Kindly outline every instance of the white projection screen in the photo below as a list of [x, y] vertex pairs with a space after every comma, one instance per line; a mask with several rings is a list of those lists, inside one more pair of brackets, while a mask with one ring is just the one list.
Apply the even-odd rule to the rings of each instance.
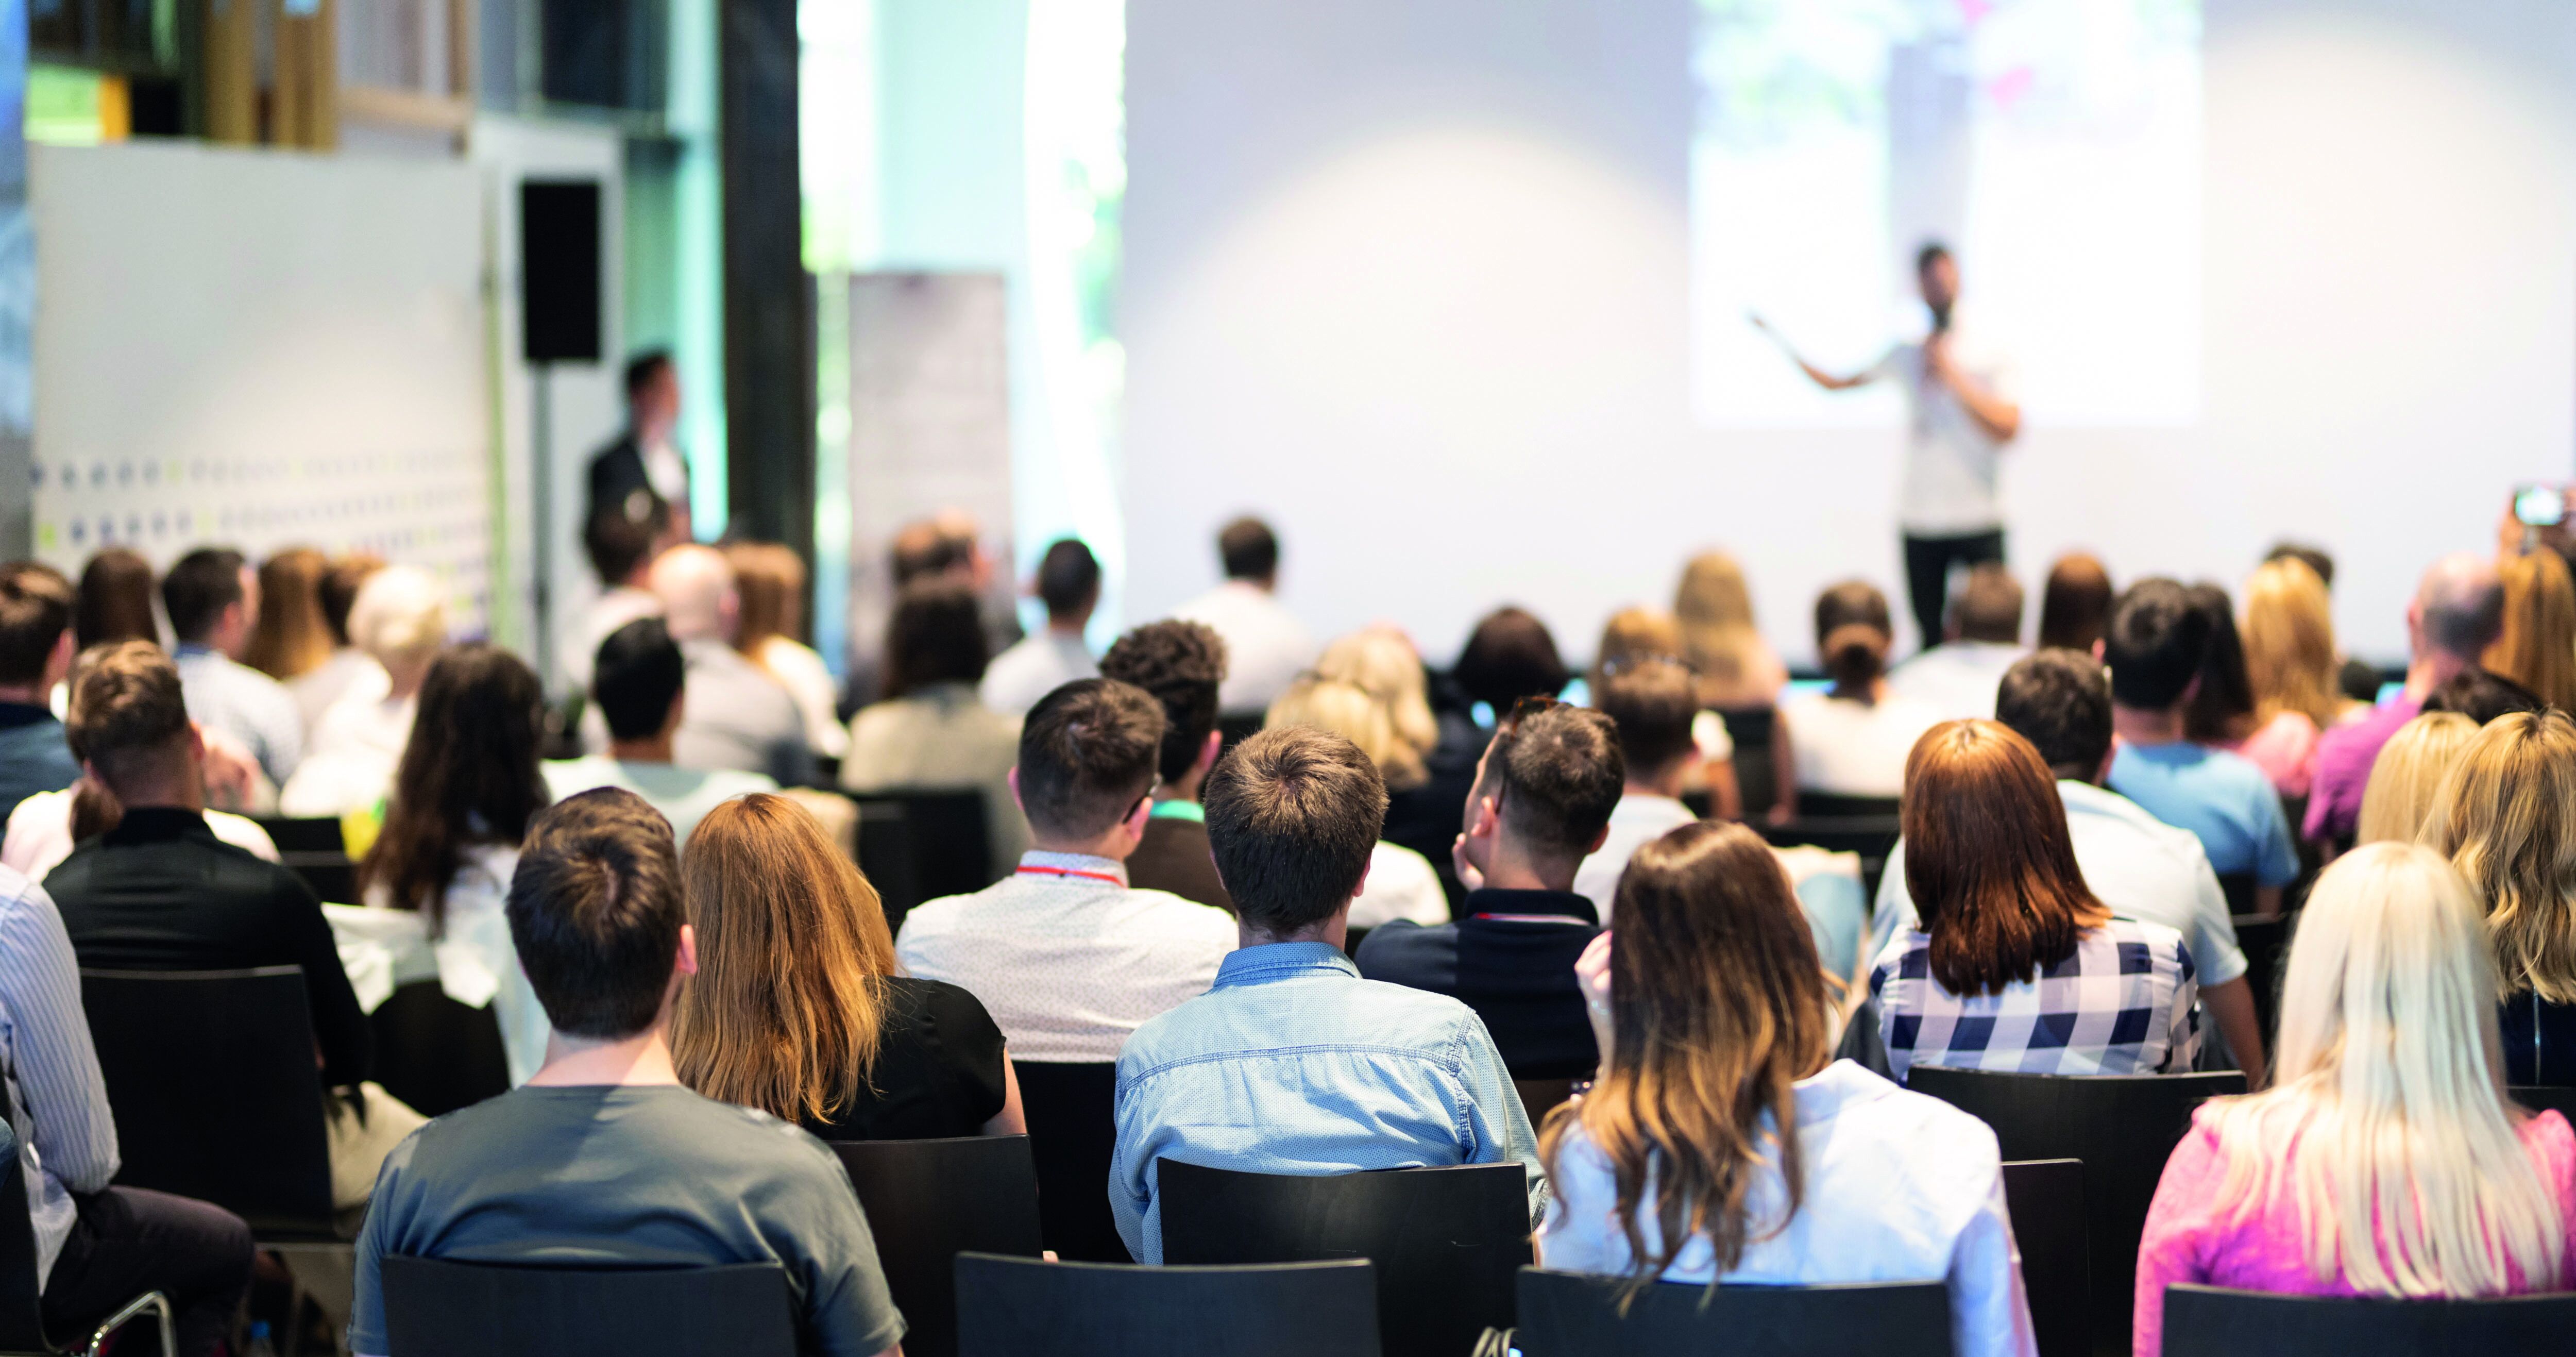
[[1944, 234], [1960, 249], [1967, 314], [2012, 344], [2028, 413], [2002, 482], [2013, 567], [2034, 590], [2055, 554], [2091, 548], [2124, 580], [2155, 572], [2238, 585], [2273, 540], [2297, 537], [2335, 551], [2341, 640], [2364, 657], [2402, 655], [2404, 600], [2425, 563], [2447, 550], [2488, 548], [2514, 482], [2569, 479], [2576, 449], [2576, 8], [2551, 0], [2229, 0], [1514, 0], [1130, 0], [1127, 70], [1129, 169], [1120, 324], [1128, 351], [1124, 464], [1129, 620], [1157, 615], [1215, 579], [1213, 532], [1234, 512], [1268, 514], [1284, 537], [1283, 599], [1323, 635], [1389, 618], [1445, 664], [1477, 615], [1504, 601], [1532, 607], [1580, 659], [1618, 606], [1665, 602], [1689, 553], [1724, 545], [1747, 563], [1763, 628], [1793, 663], [1813, 654], [1806, 616], [1820, 586], [1861, 575], [1900, 597], [1895, 502], [1902, 414], [1886, 394], [1810, 392], [1743, 318], [1756, 307], [1823, 364], [1859, 366], [1924, 324], [1906, 269], [1920, 235]]

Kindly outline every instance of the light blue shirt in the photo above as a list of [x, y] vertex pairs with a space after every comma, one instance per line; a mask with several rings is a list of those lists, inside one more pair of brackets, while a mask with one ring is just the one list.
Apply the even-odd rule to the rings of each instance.
[[[1943, 1280], [1949, 1289], [1953, 1348], [1961, 1357], [2021, 1357], [2036, 1350], [1992, 1131], [1974, 1117], [1841, 1061], [1793, 1086], [1804, 1192], [1797, 1215], [1781, 1221], [1786, 1199], [1775, 1158], [1767, 1154], [1745, 1198], [1754, 1228], [1735, 1267], [1719, 1276], [1707, 1236], [1693, 1238], [1661, 1276], [1669, 1282], [1785, 1285]], [[1576, 1122], [1559, 1143], [1557, 1192], [1539, 1236], [1542, 1263], [1549, 1268], [1625, 1277], [1634, 1263], [1616, 1212], [1617, 1188], [1610, 1164]], [[1639, 1203], [1635, 1217], [1650, 1252], [1661, 1252], [1652, 1191]], [[1766, 1112], [1763, 1143], [1773, 1140]]]
[[116, 1130], [82, 1005], [77, 963], [58, 910], [43, 890], [12, 869], [0, 868], [0, 1074], [5, 1074], [5, 1110], [19, 1140], [36, 1251], [36, 1282], [43, 1286], [75, 1219], [73, 1195], [103, 1192], [121, 1168]]
[[305, 731], [302, 710], [285, 685], [206, 646], [191, 643], [178, 646], [174, 657], [189, 718], [242, 742], [273, 784], [283, 788], [302, 759]]
[[1456, 999], [1362, 978], [1341, 950], [1317, 941], [1247, 947], [1226, 957], [1209, 992], [1143, 1024], [1126, 1042], [1116, 1066], [1116, 1146], [1107, 1190], [1120, 1232], [1131, 1253], [1147, 1265], [1162, 1263], [1156, 1161], [1162, 1158], [1245, 1172], [1316, 1176], [1359, 1171], [1519, 1161], [1526, 1166], [1533, 1224], [1546, 1208], [1546, 1181], [1526, 1112], [1489, 1034], [1471, 1008]]
[[2298, 877], [2299, 860], [2276, 789], [2258, 766], [2236, 754], [2185, 742], [2149, 746], [2119, 745], [2107, 781], [2110, 788], [2138, 804], [2162, 822], [2190, 831], [2200, 839], [2213, 871], [2222, 876], [2249, 872], [2261, 886], [2284, 886]]

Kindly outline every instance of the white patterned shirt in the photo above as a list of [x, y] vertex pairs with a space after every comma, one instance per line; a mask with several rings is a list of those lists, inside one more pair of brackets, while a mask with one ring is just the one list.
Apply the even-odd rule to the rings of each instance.
[[1870, 989], [1879, 1002], [1881, 1030], [1891, 1073], [1901, 1083], [1914, 1063], [1948, 1068], [2058, 1075], [2125, 1075], [2187, 1070], [2197, 1049], [2195, 965], [2178, 932], [2160, 925], [2116, 917], [2083, 933], [2069, 958], [1995, 994], [1962, 997], [1949, 992], [1929, 971], [1930, 935], [1917, 928], [1892, 941], [1871, 970]]

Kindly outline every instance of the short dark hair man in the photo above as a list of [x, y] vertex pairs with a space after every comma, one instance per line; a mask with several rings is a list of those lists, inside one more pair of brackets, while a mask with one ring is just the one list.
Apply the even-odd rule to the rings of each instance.
[[1041, 558], [1031, 588], [1046, 608], [1047, 620], [1044, 628], [1019, 640], [994, 657], [980, 682], [979, 695], [985, 707], [1015, 715], [1024, 714], [1036, 701], [1061, 684], [1101, 672], [1085, 641], [1085, 632], [1101, 597], [1101, 568], [1089, 548], [1078, 539], [1064, 538], [1051, 544]]
[[623, 387], [628, 411], [626, 425], [617, 438], [594, 454], [588, 470], [589, 501], [585, 518], [612, 511], [640, 523], [659, 508], [668, 513], [682, 540], [689, 538], [690, 472], [674, 442], [681, 409], [681, 388], [676, 364], [668, 350], [650, 349], [634, 355], [625, 366]]
[[696, 971], [695, 939], [685, 920], [674, 841], [663, 819], [634, 794], [605, 788], [558, 801], [530, 824], [506, 907], [522, 969], [554, 1028], [544, 1067], [522, 1088], [438, 1119], [414, 1133], [388, 1157], [357, 1250], [356, 1297], [348, 1344], [362, 1355], [390, 1352], [379, 1266], [390, 1255], [535, 1265], [781, 1265], [792, 1279], [801, 1330], [821, 1352], [894, 1354], [905, 1326], [888, 1293], [863, 1211], [836, 1156], [812, 1135], [760, 1112], [706, 1099], [679, 1084], [667, 1040], [673, 1002], [683, 977]]
[[[2197, 836], [2161, 821], [2134, 802], [2100, 785], [2111, 764], [2114, 722], [2112, 695], [2100, 660], [2076, 651], [2050, 648], [2014, 663], [2000, 682], [1996, 719], [2030, 741], [2052, 767], [2078, 865], [2092, 891], [2116, 914], [2172, 928], [2182, 935], [2200, 978], [2200, 996], [2241, 1067], [2259, 1087], [2266, 1070], [2262, 1037], [2227, 900]], [[1874, 916], [1872, 955], [1918, 921], [1906, 882], [1900, 843], [1881, 878]]]
[[1226, 641], [1230, 671], [1221, 691], [1221, 712], [1228, 717], [1257, 718], [1316, 657], [1318, 649], [1310, 632], [1277, 599], [1280, 551], [1277, 534], [1261, 519], [1243, 515], [1226, 524], [1218, 535], [1218, 554], [1226, 578], [1219, 587], [1175, 608], [1174, 617], [1206, 624]]
[[1024, 721], [1011, 786], [1034, 842], [1013, 875], [976, 893], [933, 900], [908, 911], [897, 939], [896, 954], [910, 975], [957, 984], [982, 998], [1018, 1060], [1091, 1064], [1115, 1059], [1119, 1046], [1141, 1023], [1202, 991], [1236, 941], [1228, 915], [1165, 892], [1131, 887], [1125, 864], [1144, 834], [1165, 726], [1162, 707], [1149, 693], [1124, 683], [1094, 677], [1065, 684], [1041, 700]]
[[753, 791], [777, 791], [777, 783], [765, 774], [738, 770], [682, 768], [673, 762], [673, 747], [685, 710], [685, 658], [660, 617], [650, 617], [625, 624], [601, 643], [595, 657], [591, 691], [608, 733], [607, 753], [549, 763], [544, 768], [550, 794], [560, 799], [596, 787], [618, 787], [638, 794], [670, 822], [676, 841], [684, 846], [700, 820], [719, 803]]
[[1139, 888], [1163, 890], [1231, 912], [1233, 905], [1213, 864], [1199, 796], [1205, 777], [1215, 764], [1222, 742], [1216, 728], [1220, 688], [1227, 668], [1224, 641], [1211, 629], [1195, 622], [1161, 621], [1143, 625], [1121, 636], [1101, 661], [1103, 676], [1133, 685], [1155, 696], [1167, 719], [1158, 757], [1158, 778], [1151, 812], [1140, 845], [1127, 861], [1131, 880]]
[[1572, 888], [1606, 915], [1627, 862], [1639, 847], [1698, 817], [1679, 799], [1686, 774], [1701, 758], [1691, 729], [1701, 708], [1696, 679], [1685, 665], [1665, 659], [1629, 663], [1604, 676], [1594, 696], [1598, 709], [1614, 723], [1622, 758], [1624, 785], [1601, 846], [1583, 860]]
[[53, 568], [31, 560], [0, 566], [0, 818], [27, 796], [68, 788], [81, 775], [77, 759], [70, 752], [62, 725], [50, 707], [52, 689], [67, 678], [75, 651], [71, 623], [75, 594], [68, 580]]
[[1627, 782], [1617, 729], [1603, 712], [1558, 703], [1530, 701], [1503, 719], [1484, 757], [1453, 855], [1460, 876], [1470, 887], [1460, 920], [1431, 928], [1398, 920], [1372, 930], [1355, 957], [1362, 975], [1462, 999], [1477, 1011], [1516, 1078], [1577, 1078], [1597, 1066], [1598, 1054], [1572, 965], [1600, 928], [1600, 904], [1573, 892], [1582, 861], [1601, 847]]
[[1342, 950], [1350, 904], [1363, 888], [1387, 803], [1382, 781], [1367, 755], [1342, 736], [1293, 726], [1254, 734], [1217, 765], [1205, 791], [1214, 856], [1239, 909], [1241, 950], [1226, 958], [1209, 991], [1142, 1025], [1119, 1054], [1111, 1202], [1123, 1240], [1140, 1262], [1162, 1263], [1158, 1162], [1165, 1159], [1252, 1172], [1312, 1175], [1404, 1167], [1519, 1162], [1525, 1165], [1534, 1225], [1545, 1201], [1545, 1180], [1524, 1106], [1476, 1013], [1454, 999], [1363, 979]]
[[584, 526], [584, 549], [602, 589], [562, 630], [556, 661], [563, 680], [578, 691], [590, 687], [594, 655], [610, 633], [637, 619], [661, 615], [663, 603], [650, 587], [650, 566], [660, 551], [676, 543], [668, 506], [651, 498], [641, 518], [631, 518], [624, 509], [613, 506], [594, 512]]
[[1887, 677], [1891, 692], [1934, 706], [1944, 719], [1987, 718], [1993, 715], [1997, 684], [2005, 670], [2026, 653], [2019, 640], [2025, 598], [2021, 583], [1999, 562], [1974, 566], [1949, 604], [1944, 642], [1898, 665]]
[[2115, 602], [2102, 649], [2110, 667], [2113, 729], [2119, 741], [2106, 784], [2162, 821], [2195, 833], [2220, 877], [2239, 875], [2254, 881], [2256, 912], [2277, 912], [2281, 890], [2299, 875], [2299, 861], [2277, 791], [2259, 767], [2236, 754], [2189, 742], [2184, 733], [2185, 713], [2211, 646], [2209, 615], [2194, 605], [2184, 586], [2170, 579], [2152, 578], [2134, 584]]
[[305, 734], [302, 712], [291, 693], [272, 677], [239, 662], [254, 631], [259, 609], [258, 578], [239, 551], [209, 546], [189, 552], [171, 566], [160, 588], [177, 646], [173, 651], [191, 719], [242, 743], [274, 785], [283, 786], [301, 761]]

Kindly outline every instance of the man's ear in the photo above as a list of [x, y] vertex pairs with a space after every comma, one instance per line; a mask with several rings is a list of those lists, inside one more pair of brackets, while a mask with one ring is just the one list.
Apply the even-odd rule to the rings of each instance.
[[675, 961], [675, 973], [684, 976], [697, 974], [699, 969], [693, 925], [683, 924], [680, 930], [678, 946]]
[[1007, 773], [1006, 780], [1010, 789], [1014, 805], [1026, 816], [1025, 803], [1021, 792], [1020, 771], [1016, 764]]
[[1588, 857], [1592, 854], [1598, 852], [1606, 841], [1609, 826], [1605, 823], [1603, 827], [1593, 838], [1585, 852], [1584, 856]]
[[[1140, 838], [1152, 816], [1153, 802], [1150, 796], [1144, 796], [1137, 801], [1122, 824], [1130, 835]], [[1016, 796], [1016, 769], [1014, 769], [1013, 789]]]
[[1196, 771], [1204, 773], [1212, 769], [1223, 749], [1223, 735], [1221, 731], [1211, 730], [1207, 736], [1193, 766]]
[[1471, 800], [1466, 832], [1469, 838], [1482, 838], [1493, 837], [1499, 830], [1499, 799], [1493, 795], [1482, 795]]
[[2097, 663], [2106, 663], [2106, 639], [2097, 637], [2091, 647], [2091, 655]]

